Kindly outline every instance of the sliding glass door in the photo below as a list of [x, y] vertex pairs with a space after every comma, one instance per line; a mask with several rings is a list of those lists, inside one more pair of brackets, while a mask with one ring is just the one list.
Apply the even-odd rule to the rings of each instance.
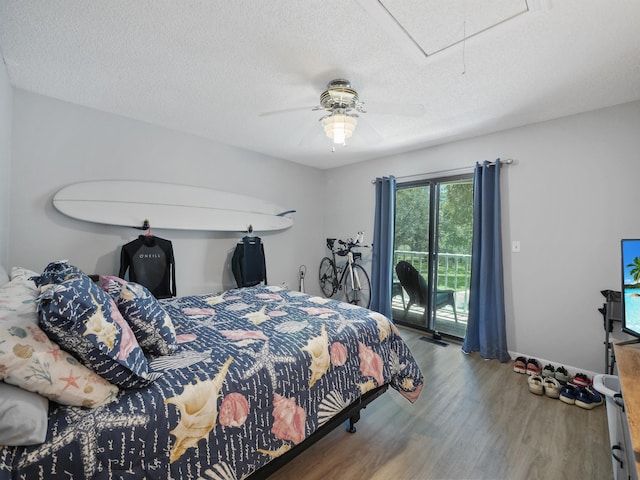
[[417, 328], [461, 338], [465, 335], [468, 310], [470, 276], [473, 209], [473, 180], [471, 175], [467, 175], [399, 185], [396, 192], [396, 204], [394, 262], [395, 269], [392, 297], [392, 314], [396, 322]]

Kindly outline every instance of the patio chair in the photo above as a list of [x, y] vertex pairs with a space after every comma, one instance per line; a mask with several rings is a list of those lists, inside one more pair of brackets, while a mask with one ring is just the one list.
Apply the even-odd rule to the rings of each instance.
[[[409, 301], [405, 304], [403, 295], [403, 304], [405, 305], [404, 318], [408, 315], [410, 307], [414, 305], [424, 308], [425, 312], [424, 316], [426, 321], [427, 316], [426, 307], [427, 309], [428, 289], [427, 282], [419, 273], [413, 265], [406, 261], [400, 261], [395, 267], [397, 276], [404, 291], [406, 291], [409, 297]], [[457, 322], [457, 314], [455, 304], [454, 290], [436, 290], [436, 310], [448, 305], [452, 306], [455, 321]]]

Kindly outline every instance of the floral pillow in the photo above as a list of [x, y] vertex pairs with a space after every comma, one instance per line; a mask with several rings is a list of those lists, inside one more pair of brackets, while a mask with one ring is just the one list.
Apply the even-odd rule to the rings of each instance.
[[124, 388], [136, 388], [145, 386], [158, 377], [149, 373], [146, 359], [130, 327], [123, 318], [111, 297], [97, 285], [86, 275], [81, 275], [51, 286], [42, 292], [38, 298], [38, 312], [40, 325], [47, 334], [63, 348], [74, 353], [84, 365], [90, 368], [107, 381]]
[[41, 287], [52, 284], [57, 284], [72, 278], [84, 275], [84, 272], [77, 267], [70, 265], [66, 259], [52, 262], [47, 265], [41, 275], [35, 275], [33, 279], [36, 286]]
[[137, 283], [125, 281], [117, 277], [101, 277], [101, 283], [103, 288], [113, 297], [120, 312], [131, 328], [142, 349], [152, 355], [171, 355], [177, 347], [176, 335], [172, 321], [161, 305], [148, 289]]
[[38, 275], [34, 272], [21, 268], [13, 268], [11, 274], [11, 281], [0, 288], [0, 379], [8, 383], [39, 394], [60, 404], [90, 407], [97, 407], [115, 399], [119, 389], [105, 380], [80, 363], [72, 356], [53, 343], [39, 327], [35, 301], [39, 290], [30, 278]]

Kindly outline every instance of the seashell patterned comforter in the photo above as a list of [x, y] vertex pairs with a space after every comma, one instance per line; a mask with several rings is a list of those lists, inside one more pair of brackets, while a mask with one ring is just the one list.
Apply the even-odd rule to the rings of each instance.
[[421, 372], [393, 324], [380, 314], [353, 305], [274, 287], [257, 286], [215, 294], [163, 300], [162, 305], [173, 320], [181, 347], [172, 355], [149, 359], [152, 369], [164, 375], [147, 387], [136, 390], [122, 390], [116, 401], [94, 409], [63, 406], [51, 403], [47, 442], [31, 447], [0, 448], [0, 479], [165, 479], [242, 480], [271, 460], [294, 447], [363, 394], [383, 384], [388, 384], [412, 402], [419, 397], [423, 381]]

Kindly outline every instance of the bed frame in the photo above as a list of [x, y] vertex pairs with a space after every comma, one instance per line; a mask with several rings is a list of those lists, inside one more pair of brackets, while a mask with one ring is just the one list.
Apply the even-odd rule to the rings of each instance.
[[366, 393], [341, 412], [335, 416], [325, 424], [316, 430], [313, 434], [284, 454], [274, 459], [246, 478], [253, 480], [260, 480], [265, 479], [281, 468], [336, 428], [341, 424], [348, 421], [347, 433], [356, 433], [355, 423], [360, 419], [360, 411], [365, 408], [373, 401], [385, 393], [390, 385], [385, 384]]

